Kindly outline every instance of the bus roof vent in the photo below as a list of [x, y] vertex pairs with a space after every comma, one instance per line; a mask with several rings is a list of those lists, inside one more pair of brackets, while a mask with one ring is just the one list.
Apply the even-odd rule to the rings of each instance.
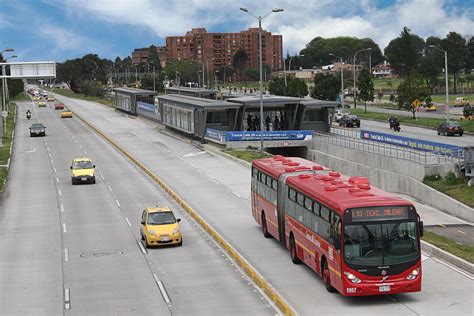
[[301, 163], [291, 161], [291, 162], [288, 163], [289, 166], [299, 166], [300, 164]]
[[351, 194], [354, 196], [361, 197], [376, 196], [372, 193], [366, 192], [355, 192]]
[[316, 165], [311, 168], [316, 171], [324, 170], [324, 167], [320, 165]]
[[341, 176], [340, 173], [334, 171], [330, 171], [328, 174], [330, 175], [328, 176], [335, 177], [339, 177]]
[[323, 176], [322, 180], [325, 181], [330, 181], [334, 180], [334, 178], [328, 175], [324, 176]]
[[286, 171], [287, 173], [296, 171], [295, 168], [291, 167], [286, 167], [285, 169], [285, 173]]
[[371, 187], [369, 183], [360, 183], [359, 185], [358, 183], [358, 188], [365, 190], [370, 190]]
[[331, 185], [327, 186], [324, 188], [326, 192], [327, 191], [335, 191], [339, 188], [335, 185]]
[[293, 169], [300, 171], [301, 170], [310, 170], [310, 168], [305, 166], [298, 166]]
[[351, 193], [361, 192], [362, 190], [358, 188], [352, 187], [353, 188], [349, 188], [348, 191]]
[[319, 180], [323, 180], [325, 177], [326, 176], [321, 174], [317, 174], [313, 177], [315, 177], [315, 179]]
[[280, 161], [284, 159], [284, 157], [280, 155], [275, 155], [273, 158], [273, 160]]
[[308, 174], [300, 174], [298, 177], [301, 179], [306, 179], [310, 178], [310, 175]]
[[356, 185], [364, 183], [365, 184], [369, 184], [370, 186], [369, 180], [365, 177], [355, 176], [348, 179], [349, 183]]

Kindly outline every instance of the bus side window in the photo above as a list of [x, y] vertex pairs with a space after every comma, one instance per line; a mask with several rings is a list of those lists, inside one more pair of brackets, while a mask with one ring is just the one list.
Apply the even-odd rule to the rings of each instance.
[[324, 206], [321, 206], [321, 208], [320, 212], [321, 216], [319, 219], [319, 226], [320, 236], [327, 240], [329, 240], [330, 236], [330, 222], [329, 224], [330, 218], [330, 213], [329, 209]]
[[303, 223], [303, 210], [304, 212], [303, 203], [303, 195], [297, 192], [296, 194], [296, 198], [297, 202], [295, 206], [295, 217], [299, 222]]

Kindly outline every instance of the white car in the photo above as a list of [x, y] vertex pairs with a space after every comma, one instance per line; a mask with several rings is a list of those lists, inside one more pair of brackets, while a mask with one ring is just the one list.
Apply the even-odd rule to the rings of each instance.
[[340, 122], [339, 121], [344, 115], [348, 115], [351, 113], [345, 109], [336, 109], [335, 113], [334, 118], [336, 122]]

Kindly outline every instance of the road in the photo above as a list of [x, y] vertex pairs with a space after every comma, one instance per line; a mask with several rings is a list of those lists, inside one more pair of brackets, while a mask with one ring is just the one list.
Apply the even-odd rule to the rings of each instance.
[[58, 96], [58, 98], [129, 151], [166, 182], [212, 226], [271, 283], [278, 292], [302, 315], [327, 314], [402, 315], [424, 315], [443, 314], [472, 315], [473, 310], [472, 301], [473, 279], [432, 257], [423, 256], [423, 289], [422, 293], [388, 296], [348, 298], [326, 292], [321, 279], [305, 266], [292, 264], [287, 250], [274, 240], [265, 239], [251, 215], [249, 198], [250, 194], [250, 180], [248, 167], [209, 152], [198, 149], [189, 143], [157, 132], [156, 125], [147, 121], [137, 119], [94, 103]]
[[[272, 306], [202, 229], [153, 182], [120, 154], [77, 119], [59, 119], [59, 112], [49, 107], [40, 109], [28, 102], [19, 105], [11, 171], [0, 213], [0, 315], [22, 314], [39, 315], [113, 315], [134, 313], [138, 315], [218, 315], [241, 314], [275, 315], [276, 311]], [[169, 205], [182, 220], [180, 224], [183, 235], [183, 246], [145, 251], [139, 244], [139, 219], [144, 206]], [[97, 184], [71, 186], [69, 165], [76, 156], [89, 156], [97, 166]], [[47, 137], [29, 138], [28, 126], [37, 120], [47, 126]], [[28, 107], [32, 110], [33, 116], [30, 122], [22, 115]]]

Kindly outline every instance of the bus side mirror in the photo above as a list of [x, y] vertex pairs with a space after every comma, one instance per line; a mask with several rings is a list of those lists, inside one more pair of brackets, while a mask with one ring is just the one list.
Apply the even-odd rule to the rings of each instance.
[[424, 226], [422, 221], [420, 221], [419, 224], [420, 233], [420, 237], [423, 237], [424, 231]]
[[145, 225], [145, 221], [142, 220], [140, 223], [142, 224], [140, 225]]
[[70, 169], [73, 169], [72, 165], [71, 167], [70, 165]]
[[177, 222], [180, 222], [182, 220], [179, 218], [177, 218]]
[[334, 249], [336, 250], [340, 250], [341, 243], [340, 240], [336, 238], [334, 241]]

